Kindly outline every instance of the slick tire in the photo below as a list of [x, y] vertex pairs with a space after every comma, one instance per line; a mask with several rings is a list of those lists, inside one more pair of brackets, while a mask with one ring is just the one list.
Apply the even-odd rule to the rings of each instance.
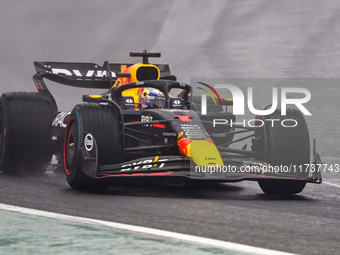
[[49, 98], [38, 93], [28, 92], [10, 92], [2, 95], [0, 101], [0, 170], [9, 174], [26, 174], [39, 173], [45, 171], [46, 166], [51, 159], [52, 153], [52, 147], [50, 139], [51, 133], [51, 125], [56, 109], [52, 102]]
[[[272, 122], [266, 122], [264, 128], [261, 130], [262, 134], [262, 138], [266, 136], [267, 137], [266, 142], [264, 138], [260, 142], [263, 152], [263, 160], [273, 166], [286, 166], [286, 169], [292, 169], [287, 173], [289, 176], [304, 177], [308, 177], [308, 172], [305, 164], [310, 164], [310, 145], [308, 128], [305, 119], [300, 111], [293, 109], [287, 109], [287, 113], [286, 116], [282, 116], [280, 110], [277, 110], [270, 115], [266, 116], [266, 119], [277, 119], [273, 127]], [[300, 193], [304, 188], [307, 182], [292, 180], [261, 180], [257, 182], [264, 193], [274, 195], [290, 195]], [[290, 119], [295, 120], [296, 126], [294, 127], [283, 127], [279, 122], [285, 119]], [[290, 126], [294, 125], [294, 121], [287, 121], [286, 124]], [[256, 144], [258, 148], [260, 144]], [[302, 169], [298, 167], [302, 165]]]
[[93, 179], [83, 173], [82, 168], [82, 155], [81, 148], [84, 148], [84, 141], [86, 134], [91, 133], [96, 142], [98, 151], [98, 165], [105, 165], [119, 163], [121, 159], [122, 145], [122, 132], [117, 110], [110, 106], [101, 105], [96, 103], [86, 103], [77, 105], [72, 111], [66, 130], [64, 146], [64, 165], [67, 181], [70, 186], [75, 189], [106, 189], [110, 185], [104, 180], [99, 180]]

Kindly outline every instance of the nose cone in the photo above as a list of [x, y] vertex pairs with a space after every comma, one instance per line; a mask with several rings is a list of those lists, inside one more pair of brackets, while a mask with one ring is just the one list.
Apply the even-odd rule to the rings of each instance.
[[210, 138], [206, 140], [193, 140], [190, 144], [190, 155], [196, 165], [201, 166], [223, 166], [224, 164], [219, 152], [212, 140]]
[[223, 166], [224, 164], [219, 152], [211, 138], [204, 140], [194, 140], [187, 138], [181, 138], [178, 142], [180, 153], [184, 156], [191, 157], [195, 164], [199, 166]]

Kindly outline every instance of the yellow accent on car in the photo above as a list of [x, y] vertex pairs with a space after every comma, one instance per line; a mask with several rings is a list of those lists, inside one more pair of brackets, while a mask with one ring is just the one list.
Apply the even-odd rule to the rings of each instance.
[[89, 95], [89, 97], [94, 98], [100, 98], [104, 96], [100, 95]]
[[121, 72], [125, 72], [124, 71], [127, 67], [127, 65], [121, 65]]
[[[146, 77], [151, 77], [148, 79], [157, 80], [160, 78], [160, 71], [157, 66], [150, 64], [141, 64], [137, 63], [139, 64], [135, 64], [130, 68], [129, 72], [131, 75], [130, 82], [135, 82], [145, 80]], [[143, 72], [147, 73], [147, 75], [144, 75], [143, 77]], [[145, 79], [140, 79], [143, 78]]]
[[[134, 82], [146, 80], [159, 80], [160, 76], [160, 71], [158, 67], [154, 65], [150, 64], [145, 64], [137, 63], [127, 68], [123, 64], [121, 67], [121, 71], [125, 73], [130, 73], [132, 77], [119, 77], [114, 84], [113, 87], [118, 86], [125, 85], [123, 84]], [[139, 96], [138, 94], [139, 88], [133, 88], [135, 89], [130, 89], [123, 91], [122, 95], [125, 96], [129, 96], [134, 98], [134, 103], [138, 104], [139, 100]]]
[[201, 166], [224, 166], [224, 164], [220, 154], [218, 150], [215, 145], [207, 140], [192, 140], [189, 146], [190, 146], [190, 155], [196, 165]]
[[157, 166], [157, 164], [156, 162], [158, 161], [159, 157], [160, 156], [155, 156], [154, 163], [156, 163], [156, 164], [152, 165], [155, 167]]

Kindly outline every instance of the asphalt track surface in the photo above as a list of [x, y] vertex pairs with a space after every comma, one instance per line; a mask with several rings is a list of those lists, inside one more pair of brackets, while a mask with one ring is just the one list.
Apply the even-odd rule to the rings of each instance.
[[[88, 2], [80, 1], [1, 1], [0, 20], [0, 93], [14, 90], [35, 91], [31, 78], [34, 72], [32, 61], [37, 60], [57, 61], [94, 62], [100, 64], [105, 60], [116, 62], [130, 62], [127, 52], [145, 49], [162, 52], [162, 58], [155, 63], [169, 63], [174, 74], [183, 82], [190, 82], [190, 78], [280, 78], [292, 82], [292, 78], [310, 78], [298, 80], [312, 92], [312, 100], [309, 104], [313, 116], [307, 118], [311, 138], [315, 137], [318, 142], [318, 150], [323, 160], [329, 164], [339, 163], [339, 112], [340, 42], [340, 4], [335, 1], [205, 1], [102, 1]], [[144, 226], [301, 254], [337, 254], [340, 247], [340, 182], [339, 173], [325, 171], [322, 185], [309, 184], [301, 194], [291, 197], [266, 197], [254, 181], [235, 184], [225, 184], [196, 188], [170, 187], [160, 187], [152, 185], [140, 185], [136, 187], [114, 187], [103, 193], [80, 192], [69, 188], [62, 174], [47, 173], [36, 177], [16, 177], [0, 174], [0, 202], [9, 204], [54, 212]], [[52, 89], [61, 109], [69, 110], [85, 91], [78, 91], [54, 85]], [[267, 93], [268, 87], [258, 85], [256, 89], [260, 95]]]

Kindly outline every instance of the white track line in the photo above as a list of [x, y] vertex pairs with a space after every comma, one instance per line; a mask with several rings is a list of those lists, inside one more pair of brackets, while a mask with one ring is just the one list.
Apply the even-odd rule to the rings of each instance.
[[153, 235], [161, 237], [172, 238], [204, 245], [208, 245], [217, 247], [225, 249], [236, 252], [241, 252], [254, 254], [283, 255], [293, 254], [267, 249], [223, 241], [207, 238], [199, 237], [191, 235], [182, 234], [174, 232], [166, 231], [144, 227], [100, 220], [93, 219], [73, 216], [62, 214], [32, 209], [9, 205], [4, 204], [0, 203], [0, 210], [4, 210], [14, 212], [32, 215], [75, 222], [86, 224], [91, 224], [104, 226], [112, 228], [135, 232], [140, 233]]
[[340, 185], [328, 182], [322, 181], [323, 184], [325, 184], [335, 187], [340, 188]]

